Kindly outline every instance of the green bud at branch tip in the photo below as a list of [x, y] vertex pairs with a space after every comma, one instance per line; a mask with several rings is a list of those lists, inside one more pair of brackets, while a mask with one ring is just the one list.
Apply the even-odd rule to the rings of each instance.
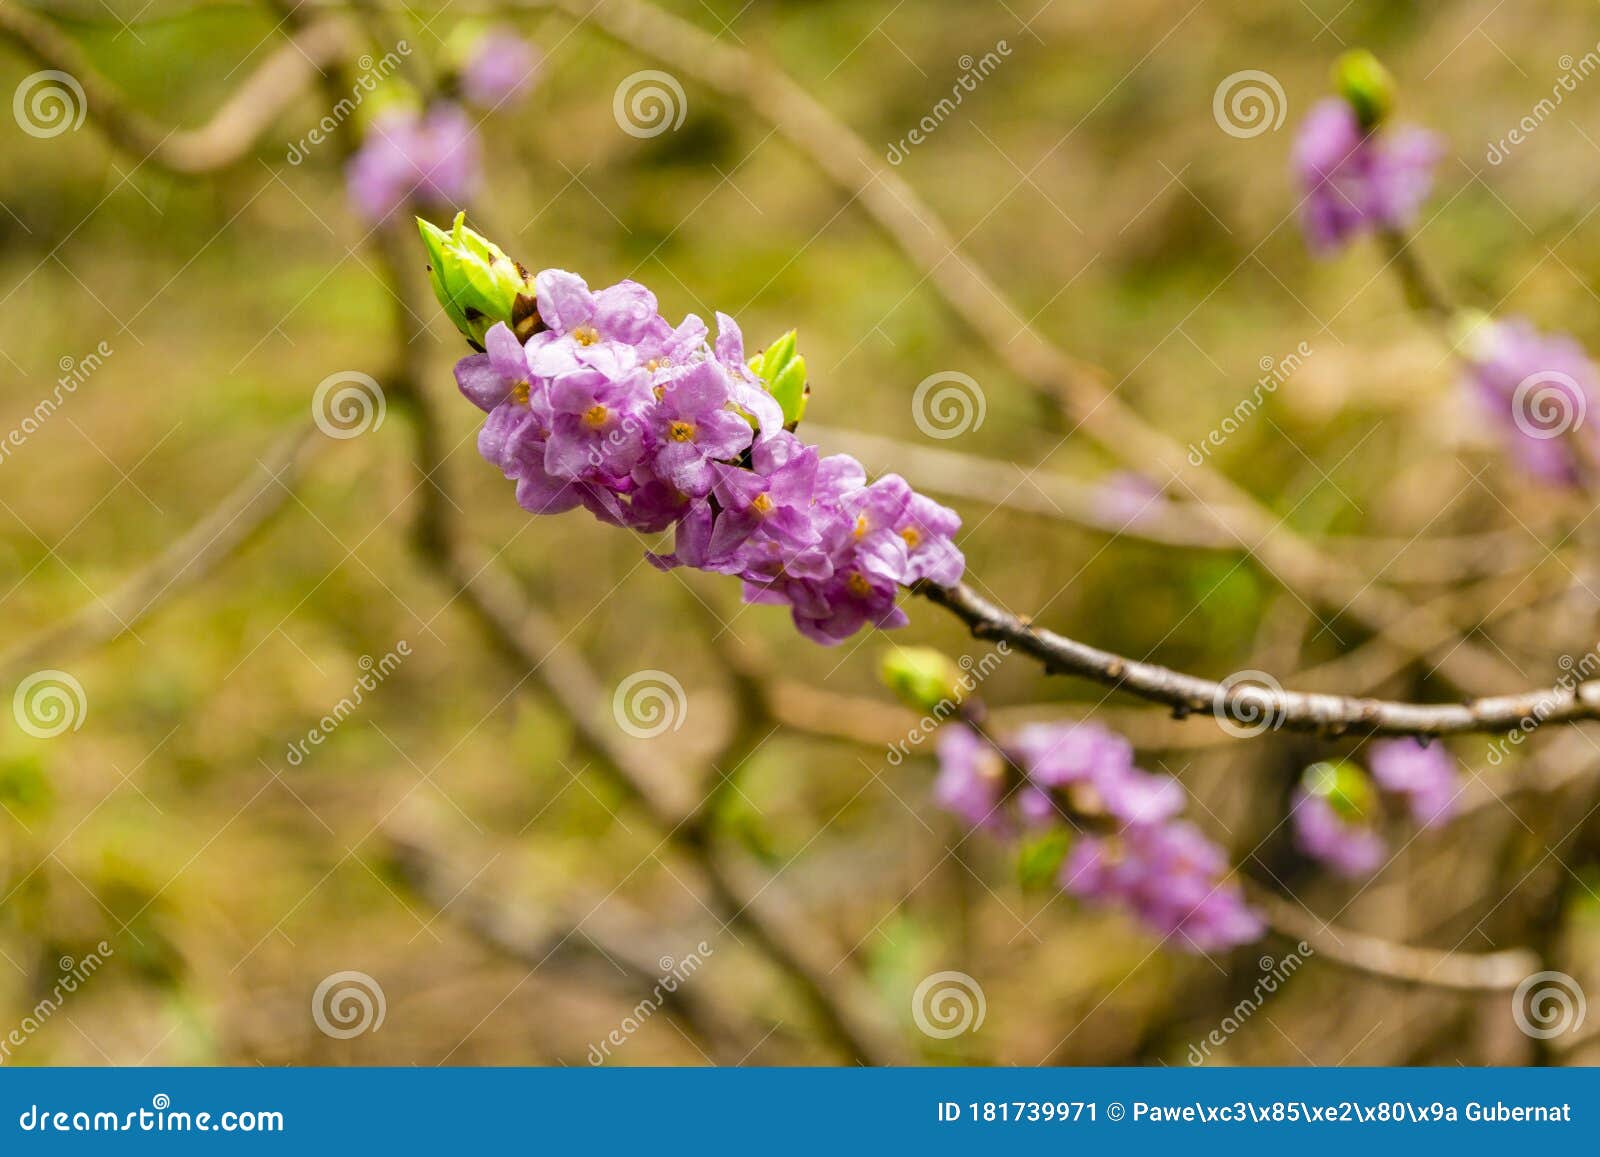
[[921, 647], [901, 647], [886, 651], [881, 658], [879, 671], [881, 680], [899, 699], [914, 711], [939, 716], [952, 714], [964, 696], [961, 668], [952, 660], [937, 649]]
[[1379, 126], [1393, 110], [1396, 98], [1396, 87], [1391, 75], [1371, 52], [1364, 49], [1352, 49], [1340, 55], [1333, 66], [1334, 89], [1352, 106], [1363, 129], [1370, 131]]
[[783, 411], [785, 427], [792, 431], [803, 418], [810, 392], [805, 361], [797, 352], [797, 332], [791, 329], [748, 362], [751, 372], [762, 380]]
[[1369, 823], [1375, 818], [1377, 809], [1376, 791], [1366, 773], [1353, 763], [1342, 760], [1316, 763], [1308, 767], [1302, 775], [1302, 785], [1308, 793], [1324, 798], [1341, 817], [1350, 822]]
[[482, 351], [486, 332], [496, 323], [505, 322], [524, 340], [539, 328], [534, 308], [534, 287], [523, 268], [480, 234], [464, 226], [465, 213], [458, 213], [448, 233], [420, 217], [416, 219], [429, 259], [430, 282], [437, 300], [460, 332], [474, 348]]

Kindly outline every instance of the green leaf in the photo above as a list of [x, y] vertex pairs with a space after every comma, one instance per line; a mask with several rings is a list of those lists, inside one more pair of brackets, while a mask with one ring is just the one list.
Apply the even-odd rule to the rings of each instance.
[[1017, 864], [1018, 880], [1022, 887], [1032, 889], [1053, 883], [1070, 848], [1071, 842], [1071, 833], [1064, 829], [1057, 829], [1022, 844], [1019, 850]]

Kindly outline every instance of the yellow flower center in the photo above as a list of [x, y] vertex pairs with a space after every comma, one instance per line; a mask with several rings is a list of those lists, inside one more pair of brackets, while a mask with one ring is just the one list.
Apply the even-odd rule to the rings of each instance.
[[677, 420], [670, 423], [667, 431], [669, 439], [678, 442], [687, 442], [693, 440], [696, 432], [695, 424], [685, 421]]
[[773, 501], [767, 493], [763, 492], [756, 497], [751, 504], [754, 511], [759, 515], [764, 516], [770, 513], [774, 509], [774, 505]]
[[646, 364], [645, 367], [648, 372], [653, 373], [670, 365], [670, 360], [664, 357], [650, 359]]
[[869, 523], [866, 516], [863, 514], [858, 516], [853, 529], [853, 537], [858, 540], [864, 537], [868, 531], [869, 527]]
[[597, 430], [603, 427], [607, 422], [609, 415], [607, 407], [602, 404], [596, 404], [584, 412], [582, 419], [585, 425], [592, 429]]
[[578, 344], [586, 347], [594, 344], [600, 340], [600, 336], [593, 326], [583, 325], [573, 330], [571, 335]]
[[908, 548], [915, 550], [921, 541], [921, 535], [914, 527], [907, 527], [900, 531], [900, 535], [907, 544]]
[[871, 593], [871, 585], [864, 575], [858, 571], [851, 573], [847, 581], [847, 585], [850, 591], [859, 597], [865, 597]]
[[511, 396], [516, 403], [523, 405], [528, 405], [531, 387], [529, 381], [518, 381], [511, 387]]

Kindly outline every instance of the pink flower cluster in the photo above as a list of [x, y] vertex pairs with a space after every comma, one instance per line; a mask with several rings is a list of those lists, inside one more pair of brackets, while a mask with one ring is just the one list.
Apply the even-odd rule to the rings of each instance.
[[440, 101], [424, 113], [401, 107], [386, 109], [375, 117], [367, 129], [361, 145], [346, 165], [347, 190], [353, 205], [364, 219], [379, 222], [407, 203], [446, 209], [473, 199], [481, 180], [481, 144], [470, 114], [459, 105]]
[[938, 804], [972, 825], [1005, 836], [1065, 823], [1079, 830], [1057, 877], [1061, 887], [1089, 903], [1120, 905], [1162, 937], [1173, 937], [1192, 951], [1222, 950], [1258, 939], [1265, 931], [1261, 919], [1247, 904], [1238, 883], [1229, 879], [1226, 853], [1180, 816], [1187, 799], [1177, 780], [1136, 768], [1131, 746], [1120, 736], [1093, 723], [1028, 725], [1006, 740], [993, 741], [963, 723], [951, 722], [941, 728], [938, 744], [940, 771], [934, 790]]
[[719, 313], [716, 340], [693, 314], [674, 327], [661, 317], [653, 294], [631, 280], [592, 293], [577, 275], [553, 269], [538, 273], [533, 286], [541, 328], [522, 343], [503, 322], [487, 331], [484, 352], [460, 360], [455, 373], [462, 393], [488, 414], [479, 436], [480, 453], [515, 481], [518, 504], [532, 513], [556, 513], [582, 506], [603, 522], [645, 533], [675, 528], [673, 551], [649, 556], [662, 570], [682, 565], [740, 577], [747, 601], [787, 605], [800, 632], [823, 644], [835, 644], [867, 625], [895, 628], [908, 620], [897, 604], [898, 587], [925, 580], [941, 586], [959, 582], [965, 562], [952, 540], [960, 519], [892, 474], [869, 483], [859, 462], [845, 455], [822, 456], [786, 428], [781, 406], [746, 364], [741, 333], [732, 319]]
[[1359, 235], [1382, 229], [1395, 229], [1410, 225], [1431, 187], [1433, 168], [1443, 151], [1440, 139], [1420, 128], [1364, 129], [1351, 105], [1333, 97], [1317, 104], [1303, 121], [1294, 143], [1293, 165], [1303, 189], [1302, 226], [1310, 249], [1321, 254], [1333, 252]]
[[[1357, 879], [1379, 869], [1389, 849], [1375, 825], [1378, 799], [1352, 800], [1351, 795], [1374, 796], [1368, 787], [1356, 794], [1341, 788], [1337, 804], [1332, 793], [1320, 791], [1314, 782], [1296, 791], [1290, 819], [1299, 850], [1343, 876]], [[1407, 810], [1415, 824], [1427, 829], [1444, 824], [1454, 815], [1460, 791], [1460, 776], [1455, 762], [1441, 744], [1424, 745], [1413, 739], [1398, 739], [1372, 743], [1367, 762], [1373, 785]], [[1339, 770], [1345, 776], [1359, 777], [1359, 770], [1345, 763]], [[1322, 777], [1337, 786], [1341, 776]]]

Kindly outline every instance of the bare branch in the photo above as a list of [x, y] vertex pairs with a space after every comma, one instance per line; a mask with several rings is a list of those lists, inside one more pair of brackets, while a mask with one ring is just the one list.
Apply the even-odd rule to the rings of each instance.
[[309, 423], [282, 436], [259, 462], [260, 473], [254, 472], [154, 560], [128, 578], [111, 594], [88, 604], [66, 620], [27, 639], [0, 655], [0, 677], [107, 643], [121, 636], [167, 601], [204, 578], [223, 561], [242, 548], [284, 508], [302, 471], [321, 440]]
[[617, 978], [627, 992], [659, 993], [663, 1004], [692, 1030], [717, 1063], [736, 1065], [748, 1060], [765, 1035], [729, 1017], [714, 1000], [691, 984], [661, 990], [662, 962], [682, 953], [650, 930], [646, 921], [612, 898], [601, 904], [569, 904], [584, 914], [579, 918], [552, 916], [537, 919], [524, 905], [511, 905], [473, 885], [473, 878], [452, 868], [446, 855], [418, 830], [384, 829], [391, 855], [407, 882], [431, 905], [495, 951], [537, 972], [574, 956], [592, 957], [611, 966], [598, 975], [621, 969]]
[[964, 584], [949, 589], [922, 584], [915, 591], [961, 618], [978, 639], [1003, 640], [1041, 661], [1048, 673], [1080, 676], [1174, 708], [1179, 715], [1207, 711], [1264, 733], [1281, 728], [1335, 735], [1347, 732], [1426, 736], [1514, 729], [1526, 724], [1600, 719], [1600, 684], [1587, 682], [1453, 704], [1422, 704], [1277, 689], [1254, 682], [1236, 687], [1114, 654], [1040, 628], [1004, 611]]
[[1542, 967], [1538, 954], [1522, 948], [1479, 954], [1421, 948], [1326, 924], [1294, 903], [1253, 882], [1246, 883], [1250, 901], [1262, 911], [1273, 931], [1292, 941], [1303, 941], [1313, 948], [1317, 957], [1356, 971], [1401, 984], [1467, 992], [1498, 992], [1512, 989]]
[[94, 69], [75, 44], [52, 24], [15, 3], [0, 4], [0, 31], [44, 67], [69, 73], [84, 90], [87, 116], [93, 117], [113, 144], [141, 160], [180, 175], [201, 175], [223, 169], [243, 159], [280, 114], [306, 91], [321, 66], [337, 59], [348, 41], [338, 24], [328, 19], [308, 24], [296, 32], [292, 42], [279, 46], [249, 77], [239, 84], [206, 124], [192, 130], [167, 129], [128, 105], [120, 93]]

